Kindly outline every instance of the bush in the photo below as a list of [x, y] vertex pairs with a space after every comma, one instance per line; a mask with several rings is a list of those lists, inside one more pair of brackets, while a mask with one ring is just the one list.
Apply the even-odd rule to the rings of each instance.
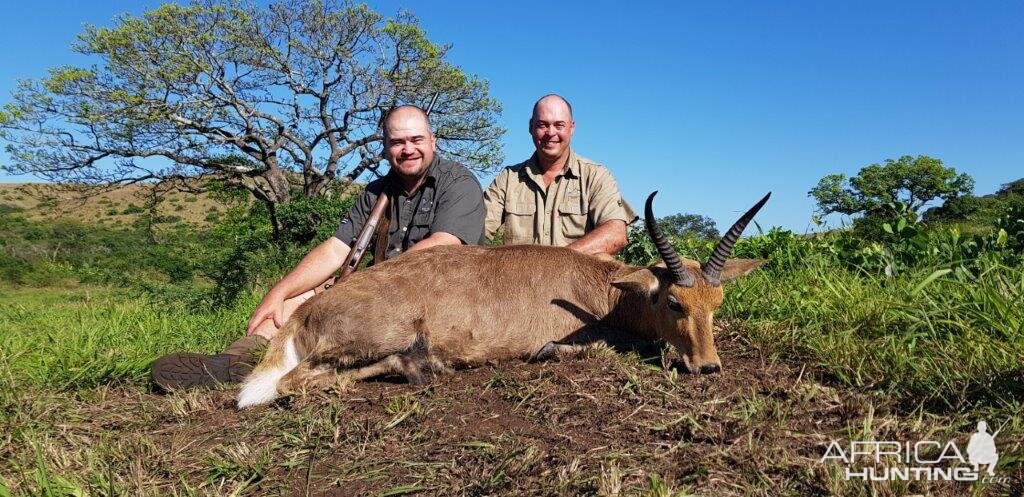
[[[618, 255], [619, 259], [631, 265], [644, 266], [651, 264], [661, 259], [649, 235], [644, 227], [640, 226], [631, 228], [627, 234], [627, 244]], [[697, 260], [704, 260], [713, 250], [716, 240], [709, 240], [690, 233], [686, 233], [680, 236], [666, 235], [681, 257]]]
[[[331, 236], [343, 216], [354, 203], [354, 198], [340, 196], [308, 198], [296, 191], [293, 204], [280, 206], [277, 213], [285, 227], [275, 235], [266, 205], [259, 203], [236, 202], [222, 215], [212, 211], [207, 218], [213, 225], [206, 229], [185, 225], [177, 215], [141, 216], [129, 228], [112, 228], [66, 220], [30, 221], [13, 209], [0, 212], [0, 276], [3, 281], [21, 285], [46, 285], [69, 277], [87, 283], [114, 285], [139, 291], [158, 301], [179, 304], [183, 302], [198, 306], [228, 306], [247, 290], [271, 284], [292, 267], [314, 246]], [[127, 214], [146, 214], [143, 208], [133, 203], [122, 211]], [[228, 192], [224, 198], [234, 199]]]
[[[912, 211], [896, 208], [891, 210], [889, 216], [875, 215], [868, 220], [870, 228], [863, 224], [855, 228], [810, 235], [797, 235], [790, 231], [777, 228], [739, 240], [731, 256], [738, 258], [760, 258], [769, 260], [767, 270], [790, 271], [823, 261], [827, 265], [867, 275], [883, 275], [889, 277], [923, 267], [954, 269], [958, 267], [971, 274], [977, 274], [992, 264], [1015, 266], [1024, 261], [1024, 207], [1014, 207], [1005, 215], [997, 219], [994, 226], [980, 233], [964, 234], [955, 226], [929, 226], [918, 221]], [[661, 259], [644, 228], [634, 227], [628, 232], [628, 244], [619, 254], [620, 260], [635, 265], [647, 265]], [[702, 261], [706, 259], [717, 242], [692, 236], [668, 237], [680, 256]], [[863, 236], [868, 229], [873, 233], [870, 237]]]
[[166, 282], [191, 285], [195, 266], [195, 254], [202, 251], [197, 232], [186, 230], [169, 231], [162, 234], [161, 240], [154, 242], [146, 232], [136, 229], [117, 229], [65, 220], [45, 221], [29, 221], [18, 214], [0, 215], [0, 247], [3, 251], [0, 273], [5, 281], [26, 285], [46, 285], [65, 278], [74, 278], [87, 283], [111, 284], [126, 287], [138, 287], [143, 281]]
[[7, 204], [0, 204], [0, 215], [4, 215], [22, 212], [25, 210], [18, 206]]
[[208, 300], [215, 306], [229, 306], [246, 291], [274, 283], [316, 245], [330, 237], [344, 216], [354, 203], [355, 197], [307, 197], [296, 191], [291, 203], [278, 208], [277, 216], [284, 226], [275, 238], [269, 212], [265, 204], [259, 203], [250, 206], [236, 205], [227, 211], [220, 221], [209, 230], [209, 244], [212, 250], [209, 256], [202, 264], [203, 275], [215, 284]]
[[336, 195], [329, 198], [322, 196], [310, 197], [300, 194], [293, 197], [290, 203], [278, 207], [277, 216], [283, 227], [279, 236], [284, 243], [302, 247], [314, 242], [319, 243], [326, 239], [334, 232], [343, 216], [354, 205], [355, 197], [340, 198]]

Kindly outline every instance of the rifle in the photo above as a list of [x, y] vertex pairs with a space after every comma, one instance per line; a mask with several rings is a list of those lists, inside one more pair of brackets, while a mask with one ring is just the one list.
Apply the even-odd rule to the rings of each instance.
[[[356, 270], [376, 230], [382, 215], [389, 206], [390, 202], [386, 187], [378, 197], [369, 215], [341, 269], [340, 275], [335, 278], [333, 282], [329, 280], [325, 288], [329, 288], [345, 278]], [[435, 93], [425, 111], [428, 117], [437, 100], [439, 93]]]

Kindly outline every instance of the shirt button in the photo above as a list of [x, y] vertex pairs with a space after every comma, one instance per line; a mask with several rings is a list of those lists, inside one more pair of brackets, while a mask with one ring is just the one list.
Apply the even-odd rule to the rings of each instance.
[[407, 227], [403, 227], [402, 230], [404, 232], [408, 231], [407, 230]]

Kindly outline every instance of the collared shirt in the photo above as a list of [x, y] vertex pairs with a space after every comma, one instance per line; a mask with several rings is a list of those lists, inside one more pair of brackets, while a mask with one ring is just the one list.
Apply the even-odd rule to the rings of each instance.
[[484, 194], [484, 203], [487, 211], [484, 234], [486, 238], [492, 237], [499, 228], [504, 228], [504, 244], [533, 244], [565, 246], [581, 238], [588, 232], [607, 221], [618, 219], [630, 225], [638, 217], [622, 197], [615, 180], [605, 166], [577, 155], [571, 151], [562, 172], [546, 188], [535, 154], [525, 162], [503, 169]]
[[[424, 182], [412, 196], [399, 187], [392, 189], [391, 214], [387, 259], [393, 258], [432, 233], [443, 232], [456, 236], [465, 244], [481, 244], [484, 240], [482, 234], [485, 211], [482, 201], [482, 192], [478, 181], [465, 166], [451, 161], [439, 159], [436, 155], [429, 167]], [[370, 182], [356, 203], [345, 216], [333, 236], [352, 247], [374, 204], [394, 173], [389, 171], [388, 176]]]

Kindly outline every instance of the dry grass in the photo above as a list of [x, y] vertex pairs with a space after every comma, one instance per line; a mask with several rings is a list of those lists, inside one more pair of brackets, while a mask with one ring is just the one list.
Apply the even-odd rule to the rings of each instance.
[[[385, 381], [356, 384], [344, 395], [328, 394], [281, 402], [271, 407], [242, 412], [232, 409], [234, 390], [184, 392], [164, 397], [148, 393], [139, 385], [43, 395], [18, 390], [5, 404], [0, 474], [12, 492], [156, 495], [648, 495], [922, 495], [1007, 494], [1017, 489], [995, 485], [968, 487], [947, 483], [845, 482], [838, 467], [818, 462], [831, 439], [876, 439], [965, 438], [974, 420], [962, 416], [900, 415], [898, 407], [823, 385], [807, 367], [798, 369], [727, 342], [722, 350], [727, 369], [720, 375], [692, 376], [655, 366], [662, 361], [598, 350], [582, 358], [547, 364], [504, 364], [448, 375], [423, 388]], [[1020, 440], [1019, 418], [1003, 440]], [[1020, 465], [1010, 464], [1000, 472], [1020, 478]], [[1006, 454], [1022, 451], [1019, 442], [1001, 447]]]
[[[145, 185], [131, 185], [103, 192], [84, 198], [78, 193], [44, 184], [24, 183], [0, 183], [0, 207], [22, 210], [30, 220], [65, 219], [114, 227], [119, 226], [131, 226], [146, 210], [149, 188]], [[197, 226], [206, 226], [225, 212], [226, 207], [205, 194], [194, 194], [175, 192], [167, 194], [166, 199], [156, 207], [156, 215]]]

